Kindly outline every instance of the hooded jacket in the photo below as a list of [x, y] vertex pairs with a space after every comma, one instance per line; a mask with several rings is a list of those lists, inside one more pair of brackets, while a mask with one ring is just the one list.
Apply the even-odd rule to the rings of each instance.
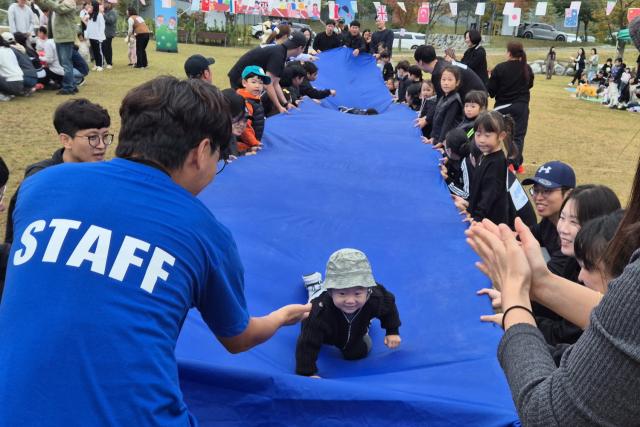
[[253, 119], [247, 126], [239, 138], [238, 143], [238, 151], [242, 152], [250, 148], [259, 144], [263, 134], [265, 125], [265, 111], [259, 97], [253, 95], [246, 91], [243, 87], [242, 89], [238, 89], [238, 93], [244, 97], [249, 112]]

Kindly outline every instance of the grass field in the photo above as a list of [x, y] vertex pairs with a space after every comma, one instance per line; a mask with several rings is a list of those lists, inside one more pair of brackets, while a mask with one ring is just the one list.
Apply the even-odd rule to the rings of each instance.
[[[520, 178], [532, 176], [539, 165], [552, 160], [558, 160], [568, 163], [575, 169], [579, 184], [597, 183], [609, 186], [618, 194], [624, 206], [628, 197], [637, 160], [640, 136], [633, 137], [640, 128], [637, 113], [612, 111], [594, 102], [581, 101], [570, 97], [570, 92], [564, 90], [570, 78], [556, 76], [549, 81], [538, 75], [532, 93], [530, 122], [524, 153], [526, 174]], [[216, 62], [212, 67], [213, 83], [221, 89], [229, 87], [226, 74], [246, 49], [199, 46], [179, 44], [179, 53], [154, 52], [152, 43], [148, 50], [150, 69], [142, 70], [127, 68], [126, 46], [123, 39], [114, 39], [114, 69], [91, 73], [77, 95], [100, 104], [109, 110], [112, 120], [111, 130], [117, 135], [120, 125], [118, 111], [121, 100], [128, 90], [158, 75], [184, 76], [183, 63], [191, 55], [197, 53], [216, 58]], [[9, 199], [22, 180], [26, 166], [51, 156], [60, 146], [52, 121], [53, 113], [58, 104], [68, 99], [52, 92], [34, 93], [30, 98], [17, 98], [7, 103], [0, 103], [3, 124], [0, 136], [0, 154], [9, 167], [11, 174], [4, 200]], [[504, 60], [502, 55], [489, 56], [490, 67]], [[6, 215], [0, 215], [0, 239], [4, 236]], [[108, 151], [107, 158], [112, 158], [117, 140]], [[542, 59], [544, 54], [535, 54], [531, 59]], [[321, 58], [317, 64], [322, 67]]]

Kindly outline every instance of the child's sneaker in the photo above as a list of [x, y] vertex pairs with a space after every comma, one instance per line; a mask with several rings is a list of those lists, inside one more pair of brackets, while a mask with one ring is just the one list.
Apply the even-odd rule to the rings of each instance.
[[304, 283], [306, 289], [307, 289], [309, 296], [310, 301], [314, 295], [318, 292], [322, 290], [322, 276], [320, 272], [316, 272], [311, 274], [305, 275], [302, 276]]

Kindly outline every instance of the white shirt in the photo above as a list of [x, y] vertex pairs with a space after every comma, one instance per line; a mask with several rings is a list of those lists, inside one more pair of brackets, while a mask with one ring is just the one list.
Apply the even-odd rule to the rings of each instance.
[[0, 74], [7, 82], [22, 81], [23, 79], [23, 74], [22, 70], [19, 65], [16, 57], [14, 53], [10, 48], [2, 47], [0, 50]]
[[105, 27], [105, 23], [103, 15], [100, 13], [98, 13], [96, 21], [95, 21], [90, 17], [87, 23], [86, 37], [93, 40], [97, 40], [101, 42], [106, 39], [104, 31]]
[[33, 13], [29, 6], [25, 5], [22, 9], [17, 3], [13, 3], [8, 9], [10, 28], [10, 33], [20, 32], [33, 34]]
[[49, 39], [45, 42], [44, 49], [45, 55], [43, 58], [47, 65], [50, 70], [56, 74], [60, 75], [64, 75], [64, 69], [60, 64], [57, 55], [56, 47], [53, 39]]

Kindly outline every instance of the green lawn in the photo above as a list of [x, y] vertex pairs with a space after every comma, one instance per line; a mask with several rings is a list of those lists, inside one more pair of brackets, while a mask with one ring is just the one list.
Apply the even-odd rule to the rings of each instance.
[[[620, 197], [624, 205], [629, 194], [637, 160], [640, 138], [632, 139], [637, 131], [639, 114], [635, 113], [612, 111], [595, 103], [573, 99], [565, 88], [570, 78], [554, 76], [550, 82], [538, 75], [532, 93], [531, 116], [524, 154], [527, 177], [534, 174], [537, 166], [552, 160], [565, 161], [574, 167], [579, 183], [598, 183], [610, 186]], [[114, 39], [114, 69], [91, 73], [78, 94], [107, 108], [112, 118], [112, 130], [117, 136], [120, 125], [118, 110], [122, 99], [129, 89], [159, 75], [184, 76], [183, 63], [191, 55], [197, 53], [216, 58], [216, 62], [212, 67], [214, 84], [222, 89], [229, 87], [226, 74], [246, 48], [228, 48], [179, 44], [179, 53], [154, 52], [152, 43], [148, 50], [150, 68], [143, 71], [127, 67], [126, 45], [122, 39]], [[9, 103], [0, 103], [0, 109], [3, 113], [2, 136], [0, 140], [0, 153], [10, 169], [11, 174], [5, 198], [9, 199], [21, 181], [27, 165], [49, 157], [60, 145], [52, 123], [53, 112], [58, 104], [69, 98], [55, 95], [55, 92], [41, 92], [26, 98], [16, 98]], [[503, 60], [502, 55], [493, 55], [489, 57], [490, 66]], [[4, 235], [5, 216], [0, 214], [0, 238]], [[108, 158], [113, 157], [116, 142], [108, 151]], [[533, 54], [531, 59], [542, 59], [544, 54]]]

